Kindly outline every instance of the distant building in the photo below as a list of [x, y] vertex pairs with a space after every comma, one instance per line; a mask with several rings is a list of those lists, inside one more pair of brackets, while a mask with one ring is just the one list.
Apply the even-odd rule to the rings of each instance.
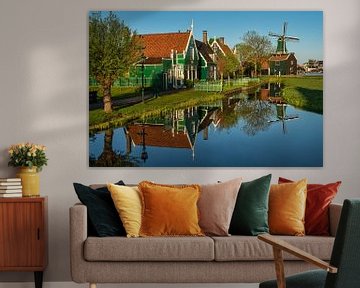
[[294, 53], [290, 53], [280, 54], [277, 53], [272, 55], [269, 59], [270, 74], [279, 76], [284, 75], [296, 75], [297, 73], [297, 60]]
[[304, 63], [303, 67], [304, 65], [305, 72], [323, 72], [323, 60], [321, 60], [309, 59], [308, 62]]

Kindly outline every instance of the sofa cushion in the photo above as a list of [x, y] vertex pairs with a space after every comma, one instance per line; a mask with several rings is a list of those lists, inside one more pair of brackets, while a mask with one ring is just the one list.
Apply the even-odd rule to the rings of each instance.
[[140, 192], [137, 187], [133, 187], [116, 185], [109, 183], [107, 186], [119, 215], [120, 218], [126, 231], [127, 237], [139, 237], [139, 233], [141, 225], [141, 218], [142, 208]]
[[84, 258], [88, 261], [214, 261], [214, 241], [209, 237], [193, 237], [161, 237], [139, 238], [113, 237], [100, 238], [98, 237], [90, 237], [85, 241], [84, 248]]
[[[335, 197], [339, 187], [342, 181], [338, 181], [334, 183], [322, 184], [307, 184], [307, 197], [306, 201], [305, 222], [305, 233], [308, 235], [313, 235], [326, 236], [330, 235], [329, 212], [329, 207], [331, 202]], [[285, 178], [279, 177], [278, 183], [290, 183], [294, 181]]]
[[200, 215], [199, 224], [201, 228], [206, 235], [229, 236], [229, 232], [228, 232], [231, 220], [240, 186], [242, 182], [242, 178], [237, 178], [232, 180], [221, 183], [202, 185], [200, 186], [201, 192], [199, 200], [197, 204], [198, 206]]
[[151, 236], [188, 236], [192, 235], [197, 236], [204, 236], [199, 225], [199, 218], [197, 204], [200, 194], [200, 189], [199, 185], [185, 185], [179, 186], [158, 184], [147, 181], [141, 181], [138, 186], [141, 192], [142, 204], [142, 216], [140, 232], [140, 236], [144, 237]]
[[[273, 251], [271, 246], [253, 236], [233, 236], [229, 237], [213, 237], [215, 245], [215, 261], [228, 261], [273, 260]], [[331, 253], [334, 240], [334, 237], [308, 236], [301, 237], [287, 236], [276, 236], [279, 238], [321, 259], [326, 261], [330, 260]], [[299, 259], [285, 252], [283, 255], [284, 260], [297, 260]]]
[[269, 212], [268, 219], [270, 234], [302, 236], [305, 234], [305, 228], [304, 223], [306, 203], [307, 187], [307, 179], [303, 179], [297, 182], [271, 185], [269, 197]]
[[[102, 237], [109, 236], [123, 236], [127, 234], [119, 217], [110, 194], [106, 186], [97, 185], [93, 186], [86, 186], [79, 183], [74, 183], [73, 185], [76, 193], [79, 199], [87, 208], [88, 215], [88, 219], [90, 231], [89, 235], [93, 235]], [[115, 184], [120, 185], [124, 185], [124, 181], [120, 181]]]
[[271, 179], [271, 174], [267, 175], [251, 181], [242, 183], [238, 194], [230, 225], [229, 233], [233, 235], [257, 235], [261, 233], [269, 233], [268, 220], [268, 207], [269, 191]]

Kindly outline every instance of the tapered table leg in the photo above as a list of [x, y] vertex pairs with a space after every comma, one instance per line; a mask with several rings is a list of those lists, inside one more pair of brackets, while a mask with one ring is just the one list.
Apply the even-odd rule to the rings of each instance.
[[34, 272], [35, 284], [35, 288], [42, 288], [43, 280], [43, 271], [36, 271]]

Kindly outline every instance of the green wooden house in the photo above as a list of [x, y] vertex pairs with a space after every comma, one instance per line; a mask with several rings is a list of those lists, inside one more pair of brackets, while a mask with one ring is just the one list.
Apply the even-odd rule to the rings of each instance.
[[143, 44], [144, 50], [144, 60], [137, 63], [130, 72], [130, 76], [142, 78], [142, 77], [152, 79], [151, 86], [164, 90], [171, 89], [176, 89], [184, 87], [186, 80], [193, 81], [199, 78], [198, 72], [199, 54], [195, 42], [192, 31], [190, 30], [184, 32], [148, 34], [139, 35]]

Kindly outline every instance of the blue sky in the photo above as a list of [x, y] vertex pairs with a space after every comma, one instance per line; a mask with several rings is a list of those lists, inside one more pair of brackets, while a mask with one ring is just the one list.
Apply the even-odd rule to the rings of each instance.
[[[194, 24], [194, 34], [195, 38], [201, 40], [203, 30], [208, 30], [208, 37], [225, 37], [225, 41], [231, 48], [236, 44], [242, 41], [242, 37], [248, 30], [254, 30], [263, 35], [267, 35], [270, 31], [276, 33], [282, 33], [283, 22], [288, 22], [287, 35], [299, 37], [300, 41], [287, 43], [288, 50], [295, 53], [299, 63], [305, 63], [309, 58], [323, 60], [323, 15], [322, 11], [117, 11], [117, 13], [122, 20], [139, 34], [170, 32], [185, 31], [190, 28], [192, 20]], [[272, 37], [272, 42], [275, 47], [276, 39]]]

